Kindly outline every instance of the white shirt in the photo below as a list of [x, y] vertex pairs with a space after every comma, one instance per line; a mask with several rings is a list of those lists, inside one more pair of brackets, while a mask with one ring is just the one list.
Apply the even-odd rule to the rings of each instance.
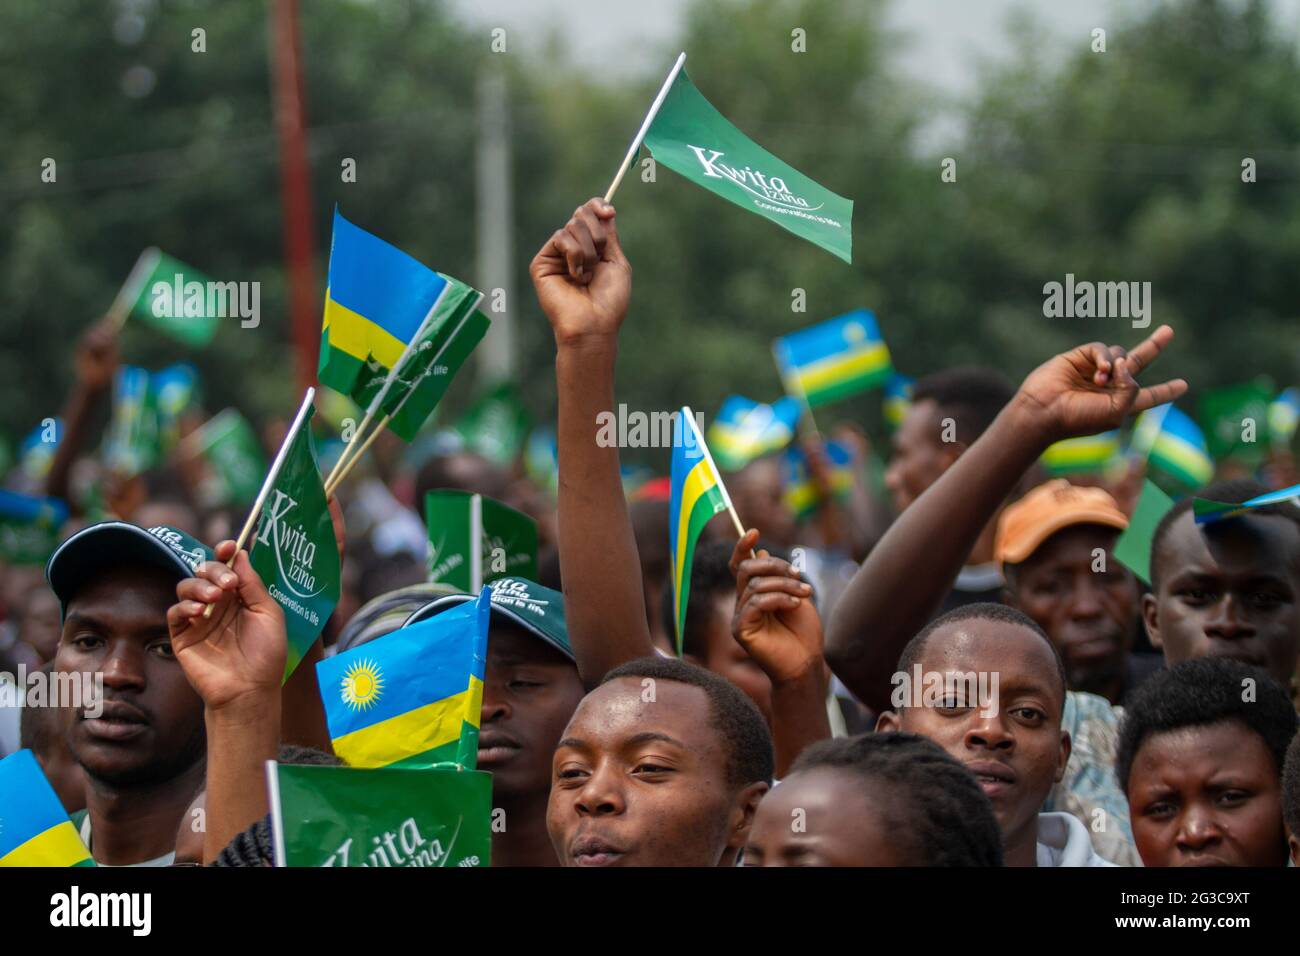
[[1061, 812], [1039, 813], [1036, 860], [1038, 867], [1112, 867], [1117, 865], [1098, 856], [1093, 848], [1089, 834], [1081, 820], [1071, 814]]

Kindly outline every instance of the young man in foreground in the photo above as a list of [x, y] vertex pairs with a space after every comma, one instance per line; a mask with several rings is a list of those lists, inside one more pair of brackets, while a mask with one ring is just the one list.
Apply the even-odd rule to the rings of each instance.
[[203, 702], [188, 681], [167, 634], [168, 608], [175, 602], [175, 589], [210, 552], [187, 534], [161, 526], [148, 529], [112, 520], [85, 528], [65, 541], [48, 560], [46, 576], [63, 609], [63, 628], [54, 663], [54, 674], [78, 676], [86, 689], [96, 675], [102, 675], [104, 699], [98, 717], [90, 706], [62, 707], [63, 729], [68, 749], [85, 774], [86, 813], [73, 820], [99, 866], [165, 866], [173, 861], [177, 829], [188, 806], [203, 785], [206, 745]]
[[[551, 326], [556, 343], [557, 431], [560, 464], [558, 502], [560, 563], [569, 633], [583, 685], [593, 689], [612, 668], [656, 653], [647, 621], [639, 556], [623, 490], [618, 447], [597, 441], [599, 416], [614, 409], [614, 371], [619, 331], [631, 300], [631, 267], [619, 243], [613, 206], [592, 198], [546, 241], [529, 266], [538, 300]], [[814, 661], [803, 647], [788, 645], [783, 619], [812, 612], [811, 590], [790, 572], [783, 574], [768, 563], [752, 573], [770, 587], [789, 590], [781, 613], [760, 613], [739, 638], [772, 681], [772, 727], [780, 773], [806, 745], [829, 735], [826, 711], [826, 677], [821, 664], [820, 625]], [[758, 538], [752, 530], [740, 542], [747, 554]], [[769, 648], [775, 656], [762, 657]]]
[[1043, 631], [1022, 613], [996, 603], [961, 606], [937, 619], [907, 644], [896, 671], [914, 681], [916, 674], [943, 680], [941, 695], [923, 695], [915, 683], [900, 682], [905, 691], [897, 696], [899, 707], [881, 714], [877, 729], [915, 733], [930, 738], [973, 773], [991, 803], [1002, 832], [1004, 863], [1009, 866], [1112, 866], [1094, 852], [1087, 828], [1071, 814], [1039, 812], [1053, 786], [1063, 776], [1071, 749], [1070, 735], [1061, 728], [1066, 695], [1064, 669], [1054, 646]]
[[754, 704], [729, 682], [701, 668], [673, 659], [652, 656], [614, 668], [580, 703], [556, 750], [547, 826], [562, 866], [730, 866], [746, 843], [757, 805], [772, 783], [773, 749], [765, 723]]

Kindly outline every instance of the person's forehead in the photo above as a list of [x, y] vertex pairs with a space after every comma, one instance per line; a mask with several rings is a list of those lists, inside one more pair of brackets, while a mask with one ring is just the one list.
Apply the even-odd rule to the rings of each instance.
[[1109, 552], [1119, 535], [1118, 529], [1098, 524], [1081, 523], [1069, 525], [1055, 532], [1044, 540], [1021, 564], [1025, 571], [1056, 562], [1082, 560], [1092, 561], [1094, 549], [1100, 548]]
[[1179, 517], [1169, 531], [1161, 565], [1169, 573], [1176, 573], [1187, 565], [1203, 571], [1218, 571], [1231, 574], [1274, 574], [1293, 578], [1297, 573], [1297, 558], [1300, 551], [1300, 526], [1290, 519], [1280, 515], [1246, 515], [1198, 526], [1190, 511]]
[[716, 734], [712, 727], [707, 696], [702, 688], [666, 679], [632, 677], [620, 677], [599, 686], [584, 697], [575, 712], [565, 736], [582, 738], [591, 742], [613, 747], [637, 734], [654, 733], [669, 736], [694, 749], [706, 749], [715, 745]]
[[1152, 733], [1143, 740], [1133, 761], [1133, 773], [1174, 772], [1180, 775], [1184, 772], [1201, 775], [1239, 769], [1276, 771], [1275, 760], [1262, 737], [1241, 720], [1227, 719], [1208, 724], [1188, 726]]
[[1060, 678], [1055, 659], [1047, 641], [1024, 626], [1010, 622], [990, 619], [969, 619], [952, 623], [936, 629], [927, 640], [918, 662], [925, 672], [975, 672], [998, 673], [1000, 687], [1004, 688], [1042, 685], [1043, 689], [1059, 695]]
[[165, 616], [166, 609], [177, 601], [175, 576], [161, 569], [144, 566], [126, 566], [107, 569], [82, 583], [68, 600], [67, 617], [90, 613], [115, 615], [141, 613], [155, 615], [160, 608]]
[[522, 626], [494, 614], [490, 620], [488, 644], [488, 664], [507, 664], [547, 665], [575, 668], [574, 664], [559, 651], [537, 636], [525, 630]]
[[856, 807], [859, 802], [865, 802], [868, 791], [878, 793], [882, 789], [872, 784], [863, 774], [844, 767], [820, 766], [799, 772], [786, 779], [771, 792], [773, 796], [780, 795], [781, 799], [790, 806], [810, 809], [833, 806], [839, 812], [844, 812], [846, 807]]

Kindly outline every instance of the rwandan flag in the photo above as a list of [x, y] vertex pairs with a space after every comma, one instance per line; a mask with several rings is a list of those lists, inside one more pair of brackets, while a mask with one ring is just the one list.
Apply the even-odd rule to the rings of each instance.
[[[802, 519], [815, 512], [821, 496], [818, 488], [809, 471], [806, 455], [801, 448], [792, 447], [787, 449], [783, 461], [783, 502], [795, 516]], [[831, 490], [835, 498], [843, 500], [851, 493], [855, 482], [852, 451], [846, 445], [833, 441], [826, 441], [822, 447], [829, 461]]]
[[427, 768], [439, 764], [453, 764], [468, 770], [475, 769], [484, 675], [491, 592], [486, 586], [474, 600], [317, 663], [317, 672], [334, 752], [352, 767], [401, 766]]
[[43, 566], [60, 543], [62, 527], [70, 514], [66, 502], [56, 498], [29, 496], [0, 488], [0, 560], [6, 563]]
[[710, 519], [729, 507], [730, 503], [720, 476], [702, 437], [697, 430], [692, 411], [684, 406], [675, 416], [670, 478], [670, 509], [669, 524], [674, 616], [677, 650], [681, 652], [694, 551], [699, 536]]
[[1149, 465], [1160, 470], [1188, 486], [1197, 487], [1210, 481], [1214, 472], [1214, 463], [1208, 452], [1205, 439], [1200, 429], [1190, 417], [1170, 403], [1143, 412], [1137, 419], [1131, 442], [1131, 450], [1147, 459]]
[[881, 336], [874, 314], [867, 309], [861, 309], [776, 339], [773, 344], [773, 352], [786, 390], [797, 398], [803, 396], [810, 408], [827, 404], [884, 383], [892, 373], [890, 353]]
[[782, 397], [770, 405], [756, 402], [739, 395], [732, 395], [726, 399], [708, 432], [708, 442], [721, 468], [730, 471], [738, 470], [758, 457], [784, 448], [794, 437], [801, 411], [798, 401], [788, 396]]
[[914, 381], [911, 377], [895, 372], [889, 377], [883, 388], [883, 418], [891, 429], [897, 429], [901, 424], [911, 403], [911, 398]]
[[1120, 454], [1120, 438], [1118, 429], [1094, 435], [1067, 439], [1054, 443], [1047, 448], [1040, 460], [1047, 472], [1054, 477], [1068, 474], [1093, 473], [1104, 470], [1110, 462]]
[[30, 750], [23, 749], [0, 761], [0, 867], [42, 867], [95, 866], [94, 862], [57, 796]]
[[1240, 504], [1214, 501], [1198, 498], [1193, 499], [1193, 508], [1196, 524], [1202, 524], [1241, 515], [1252, 509], [1283, 503], [1293, 503], [1300, 499], [1300, 484], [1291, 487], [1268, 493], [1252, 498]]
[[365, 407], [387, 374], [398, 364], [407, 346], [418, 334], [449, 285], [446, 279], [397, 248], [347, 221], [335, 210], [318, 373], [320, 383], [351, 396]]

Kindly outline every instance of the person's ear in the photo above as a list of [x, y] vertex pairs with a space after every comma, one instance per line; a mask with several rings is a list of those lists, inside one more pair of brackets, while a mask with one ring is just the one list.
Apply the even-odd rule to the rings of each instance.
[[1288, 834], [1288, 843], [1291, 859], [1293, 866], [1300, 867], [1300, 838], [1294, 835]]
[[1057, 784], [1062, 780], [1065, 772], [1072, 749], [1072, 741], [1068, 731], [1062, 729], [1059, 751], [1059, 762], [1054, 776], [1054, 780]]
[[897, 732], [901, 730], [901, 718], [897, 711], [887, 710], [880, 713], [876, 722], [875, 731], [882, 733]]
[[727, 846], [728, 849], [739, 850], [746, 844], [758, 805], [765, 794], [771, 789], [767, 782], [755, 782], [740, 790], [733, 807], [732, 818]]
[[1163, 650], [1163, 646], [1159, 628], [1158, 607], [1158, 602], [1154, 593], [1147, 593], [1142, 596], [1142, 604], [1141, 608], [1143, 621], [1149, 641], [1156, 650]]

